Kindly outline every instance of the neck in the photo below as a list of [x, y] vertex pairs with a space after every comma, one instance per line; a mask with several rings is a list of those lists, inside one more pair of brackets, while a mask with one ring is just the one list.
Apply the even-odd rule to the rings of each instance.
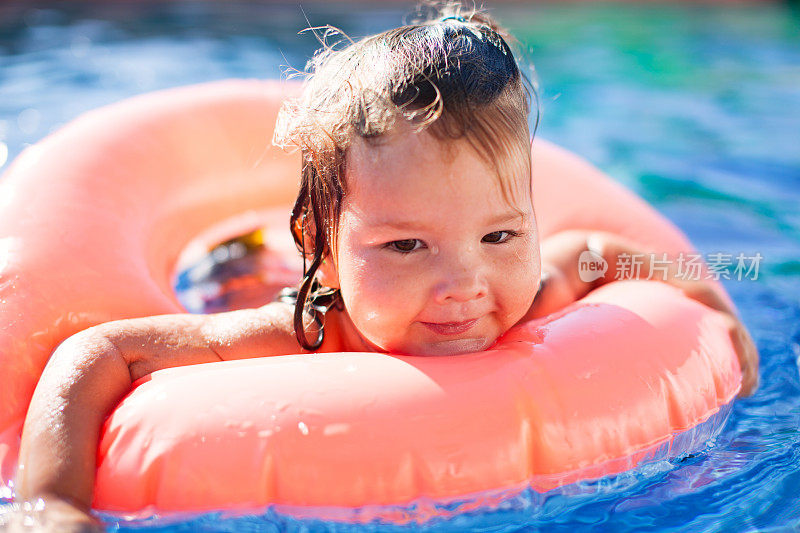
[[353, 323], [345, 307], [340, 310], [332, 307], [325, 315], [325, 337], [323, 343], [318, 352], [383, 352], [379, 348], [373, 345], [363, 338]]

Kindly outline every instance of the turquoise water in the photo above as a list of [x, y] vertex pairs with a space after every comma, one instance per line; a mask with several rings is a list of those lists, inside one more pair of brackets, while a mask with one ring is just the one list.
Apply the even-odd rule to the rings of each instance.
[[[577, 152], [639, 193], [682, 228], [703, 253], [762, 254], [758, 279], [724, 282], [757, 342], [762, 357], [761, 388], [751, 399], [736, 402], [719, 436], [692, 454], [657, 462], [624, 475], [585, 484], [582, 489], [545, 495], [521, 494], [487, 513], [467, 514], [424, 526], [430, 530], [528, 531], [593, 531], [685, 530], [696, 531], [781, 531], [800, 526], [800, 244], [800, 14], [787, 4], [716, 7], [649, 5], [548, 5], [498, 8], [494, 14], [511, 28], [537, 67], [543, 111], [539, 133]], [[233, 77], [278, 77], [284, 64], [300, 69], [315, 47], [314, 37], [295, 33], [308, 25], [336, 24], [354, 37], [382, 30], [401, 22], [406, 7], [306, 6], [197, 3], [176, 2], [169, 4], [42, 4], [38, 7], [4, 4], [0, 9], [0, 172], [21, 149], [84, 111], [142, 92], [196, 82]], [[244, 515], [215, 514], [129, 522], [107, 517], [110, 529], [163, 531], [350, 530], [350, 526], [295, 520], [271, 508]], [[394, 529], [377, 523], [371, 529]]]

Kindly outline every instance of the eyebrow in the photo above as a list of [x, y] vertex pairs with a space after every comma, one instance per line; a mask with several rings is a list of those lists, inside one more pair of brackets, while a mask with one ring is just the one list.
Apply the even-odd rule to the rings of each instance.
[[[425, 226], [413, 220], [378, 220], [369, 225], [375, 228], [388, 227], [396, 229], [407, 230], [424, 230]], [[521, 219], [523, 222], [526, 218], [526, 214], [521, 212], [511, 212], [502, 214], [486, 221], [485, 225], [490, 226], [499, 225], [505, 223], [512, 223]]]
[[516, 212], [506, 213], [498, 216], [488, 221], [487, 225], [498, 225], [504, 223], [510, 223], [515, 222], [520, 219], [523, 223], [526, 219], [526, 214], [522, 212]]

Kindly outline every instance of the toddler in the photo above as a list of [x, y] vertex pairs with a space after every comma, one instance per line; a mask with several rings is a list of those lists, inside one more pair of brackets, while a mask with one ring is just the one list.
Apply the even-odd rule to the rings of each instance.
[[[122, 320], [99, 325], [67, 339], [52, 356], [37, 387], [25, 423], [17, 484], [18, 499], [43, 499], [51, 526], [60, 531], [99, 527], [87, 513], [92, 499], [96, 448], [102, 421], [137, 379], [159, 369], [222, 360], [313, 351], [376, 351], [441, 357], [486, 349], [515, 324], [559, 309], [613, 278], [616, 256], [636, 252], [637, 245], [609, 233], [573, 231], [559, 233], [540, 243], [532, 203], [528, 88], [502, 30], [485, 13], [460, 13], [457, 6], [445, 5], [435, 18], [372, 36], [337, 50], [325, 49], [312, 60], [312, 73], [300, 97], [284, 106], [276, 130], [276, 143], [299, 147], [303, 155], [300, 191], [289, 222], [291, 231], [308, 264], [298, 289], [282, 293], [280, 301], [257, 308], [210, 315], [172, 315]], [[670, 280], [692, 297], [726, 314], [744, 373], [743, 394], [756, 387], [757, 354], [749, 336], [714, 284], [674, 279]], [[577, 258], [587, 245], [609, 261], [608, 277], [587, 284], [578, 277]]]

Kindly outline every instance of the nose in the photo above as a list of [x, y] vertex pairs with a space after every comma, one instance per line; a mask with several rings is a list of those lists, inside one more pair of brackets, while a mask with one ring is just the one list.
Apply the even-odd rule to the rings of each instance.
[[441, 257], [438, 272], [438, 279], [434, 287], [434, 299], [438, 304], [460, 303], [485, 297], [488, 293], [485, 272], [486, 267], [481, 259], [479, 250], [471, 247], [456, 252], [447, 257]]

